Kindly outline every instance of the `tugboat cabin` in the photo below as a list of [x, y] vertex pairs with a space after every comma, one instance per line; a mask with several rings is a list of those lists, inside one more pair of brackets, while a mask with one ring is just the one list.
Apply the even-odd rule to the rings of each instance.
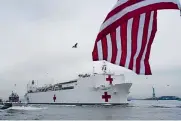
[[19, 102], [19, 98], [18, 94], [12, 92], [12, 93], [9, 97], [9, 102]]

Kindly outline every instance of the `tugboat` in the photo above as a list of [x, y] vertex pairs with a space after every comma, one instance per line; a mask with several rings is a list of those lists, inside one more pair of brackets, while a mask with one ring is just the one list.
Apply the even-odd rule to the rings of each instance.
[[12, 92], [9, 97], [9, 101], [8, 99], [7, 101], [3, 103], [3, 107], [0, 108], [3, 109], [7, 109], [13, 106], [23, 106], [23, 102], [22, 104], [21, 101], [20, 102], [19, 97], [17, 93]]
[[19, 97], [17, 93], [12, 92], [9, 97], [9, 101], [7, 101], [13, 104], [13, 106], [19, 106], [21, 102], [19, 99]]
[[4, 104], [3, 103], [2, 99], [0, 97], [0, 105]]
[[0, 109], [7, 109], [11, 107], [12, 107], [12, 103], [6, 102], [4, 103], [3, 104], [3, 105]]

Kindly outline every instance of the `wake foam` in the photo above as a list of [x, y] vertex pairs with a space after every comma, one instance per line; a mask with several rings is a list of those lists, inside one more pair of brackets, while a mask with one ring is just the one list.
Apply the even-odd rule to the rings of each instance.
[[161, 106], [157, 105], [153, 105], [149, 107], [156, 108], [174, 108], [174, 106], [169, 106], [171, 107], [167, 106]]
[[7, 109], [14, 110], [39, 110], [48, 109], [46, 107], [42, 108], [38, 107], [24, 106], [14, 106]]

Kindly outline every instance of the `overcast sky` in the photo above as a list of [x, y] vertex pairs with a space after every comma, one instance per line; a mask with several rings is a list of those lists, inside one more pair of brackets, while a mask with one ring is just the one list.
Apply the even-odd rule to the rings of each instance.
[[[96, 68], [96, 72], [100, 71], [100, 63], [97, 62], [93, 63], [91, 53], [93, 49], [95, 39], [101, 24], [107, 14], [111, 9], [117, 0], [1, 0], [0, 3], [0, 69], [0, 97], [7, 98], [14, 88], [14, 84], [16, 84], [16, 90], [22, 97], [26, 90], [26, 84], [33, 79], [38, 80], [39, 86], [48, 83], [53, 83], [65, 81], [76, 78], [78, 73], [85, 73], [92, 72], [93, 64]], [[147, 80], [145, 76], [139, 76], [123, 68], [109, 64], [110, 70], [121, 73], [125, 73], [127, 80], [133, 83], [130, 96], [141, 97], [151, 96], [152, 86], [156, 87], [156, 95], [174, 95], [181, 96], [180, 90], [181, 86], [181, 41], [180, 37], [181, 31], [181, 21], [180, 12], [175, 10], [167, 10], [163, 11], [160, 11], [158, 15], [158, 31], [152, 47], [150, 62], [153, 74]], [[77, 41], [79, 44], [77, 49], [72, 49], [72, 47]]]

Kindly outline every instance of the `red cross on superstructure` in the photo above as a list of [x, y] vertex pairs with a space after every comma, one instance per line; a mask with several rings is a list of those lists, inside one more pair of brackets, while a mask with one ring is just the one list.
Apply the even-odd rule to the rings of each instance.
[[113, 81], [113, 78], [111, 78], [111, 75], [108, 75], [108, 78], [105, 78], [107, 79], [105, 80], [110, 82], [111, 85]]
[[56, 95], [54, 95], [53, 97], [54, 103], [56, 100]]
[[105, 99], [105, 102], [108, 102], [108, 99], [111, 99], [111, 95], [108, 95], [107, 91], [106, 93], [105, 91], [103, 96], [102, 94], [102, 99]]

